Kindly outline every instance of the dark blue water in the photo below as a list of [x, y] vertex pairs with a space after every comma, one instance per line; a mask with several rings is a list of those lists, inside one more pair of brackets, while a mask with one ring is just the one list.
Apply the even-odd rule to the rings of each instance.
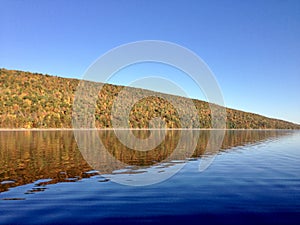
[[122, 224], [126, 223], [135, 224], [229, 224], [300, 224], [300, 131], [292, 131], [287, 133], [251, 143], [242, 144], [219, 152], [210, 166], [202, 172], [198, 170], [201, 157], [185, 160], [186, 164], [180, 171], [170, 178], [160, 183], [147, 186], [128, 186], [119, 184], [109, 180], [109, 176], [96, 175], [73, 182], [59, 182], [52, 184], [38, 185], [42, 182], [47, 182], [48, 180], [38, 180], [34, 182], [14, 187], [0, 193], [0, 224]]

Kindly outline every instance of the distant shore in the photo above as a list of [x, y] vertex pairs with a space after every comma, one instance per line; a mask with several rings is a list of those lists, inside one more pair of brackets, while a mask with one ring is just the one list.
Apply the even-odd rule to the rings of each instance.
[[[80, 80], [27, 72], [23, 71], [0, 69], [0, 100], [0, 124], [1, 130], [8, 128], [13, 128], [13, 130], [73, 130], [72, 126], [75, 119], [84, 119], [79, 126], [93, 127], [93, 126], [105, 129], [112, 128], [114, 125], [112, 119], [114, 105], [120, 92], [125, 88], [123, 86], [108, 84], [103, 85], [99, 83], [91, 82], [85, 82], [80, 84]], [[191, 127], [200, 127], [209, 130], [214, 124], [223, 123], [222, 127], [229, 129], [265, 129], [300, 129], [300, 124], [297, 124], [279, 119], [271, 118], [254, 113], [228, 108], [221, 107], [222, 115], [214, 116], [210, 103], [197, 99], [191, 99], [180, 96], [170, 95], [140, 88], [128, 87], [122, 98], [122, 109], [131, 109], [127, 119], [129, 123], [125, 125], [131, 127], [148, 129], [150, 121], [154, 118], [160, 118], [168, 128]], [[79, 84], [86, 91], [81, 100], [74, 105], [76, 92]], [[91, 105], [88, 101], [90, 94], [95, 95], [95, 102]], [[124, 117], [120, 110], [117, 110], [115, 115], [118, 120]], [[196, 112], [190, 110], [189, 101], [193, 101]], [[139, 101], [132, 105], [132, 96]], [[172, 103], [166, 99], [172, 99]], [[84, 118], [79, 118], [84, 115]]]
[[108, 130], [106, 131], [113, 130], [204, 130], [236, 130], [255, 131], [259, 131], [278, 130], [290, 130], [288, 131], [296, 130], [300, 130], [300, 129], [223, 129], [203, 128], [167, 128], [163, 129], [155, 128], [83, 128], [79, 129], [75, 128], [0, 128], [0, 131], [76, 131], [74, 130], [79, 131], [104, 130]]

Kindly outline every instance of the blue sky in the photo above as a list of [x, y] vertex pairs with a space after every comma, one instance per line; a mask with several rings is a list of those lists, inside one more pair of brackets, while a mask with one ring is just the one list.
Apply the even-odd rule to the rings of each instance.
[[[213, 72], [223, 93], [225, 104], [229, 107], [257, 113], [294, 122], [300, 123], [300, 1], [269, 0], [263, 1], [232, 1], [228, 0], [208, 1], [160, 1], [156, 0], [148, 1], [143, 0], [107, 1], [71, 1], [52, 0], [32, 1], [0, 0], [0, 67], [14, 69], [51, 74], [60, 76], [81, 78], [88, 67], [100, 56], [111, 49], [125, 43], [143, 40], [161, 40], [173, 42], [190, 49], [205, 61]], [[203, 99], [203, 95], [190, 87], [190, 96]], [[183, 87], [189, 87], [188, 80], [182, 82]], [[122, 79], [115, 82], [123, 83]]]

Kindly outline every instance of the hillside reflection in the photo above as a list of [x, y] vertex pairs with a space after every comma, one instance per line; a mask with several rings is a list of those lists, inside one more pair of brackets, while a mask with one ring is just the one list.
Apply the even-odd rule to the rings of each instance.
[[[206, 151], [206, 146], [211, 135], [210, 131], [188, 131], [178, 130], [166, 131], [166, 136], [158, 146], [152, 150], [146, 151], [134, 150], [124, 146], [112, 130], [105, 131], [78, 131], [76, 135], [77, 141], [80, 139], [80, 152], [75, 140], [73, 131], [0, 131], [0, 192], [6, 191], [11, 187], [32, 183], [38, 180], [48, 179], [37, 184], [39, 187], [48, 184], [62, 182], [74, 182], [78, 180], [92, 176], [96, 172], [87, 172], [95, 169], [99, 170], [101, 174], [108, 174], [120, 169], [129, 167], [146, 169], [150, 166], [155, 165], [165, 165], [166, 162], [173, 162], [176, 160], [184, 160], [188, 158], [196, 158], [219, 153]], [[262, 142], [269, 139], [273, 139], [288, 134], [288, 132], [272, 130], [273, 131], [241, 131], [233, 130], [231, 131], [226, 131], [222, 147], [222, 152], [233, 147]], [[134, 131], [134, 135], [145, 140], [149, 137], [149, 131]], [[128, 131], [124, 131], [120, 134], [126, 139]], [[101, 139], [103, 145], [99, 147], [97, 142]], [[92, 142], [88, 140], [92, 138]]]

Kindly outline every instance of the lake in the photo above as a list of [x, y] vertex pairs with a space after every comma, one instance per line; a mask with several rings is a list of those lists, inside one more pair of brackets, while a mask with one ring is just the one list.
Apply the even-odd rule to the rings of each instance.
[[[0, 224], [119, 224], [123, 223], [138, 224], [210, 224], [298, 224], [300, 220], [300, 131], [276, 130], [227, 130], [224, 137], [221, 131], [194, 131], [174, 130], [165, 132], [133, 131], [134, 138], [125, 145], [130, 131], [120, 131], [118, 135], [111, 130], [101, 131], [81, 131], [61, 130], [59, 131], [0, 131]], [[134, 149], [138, 144], [137, 139], [146, 141], [140, 146], [145, 149]], [[213, 145], [223, 139], [221, 146]], [[158, 140], [160, 145], [152, 147]]]

